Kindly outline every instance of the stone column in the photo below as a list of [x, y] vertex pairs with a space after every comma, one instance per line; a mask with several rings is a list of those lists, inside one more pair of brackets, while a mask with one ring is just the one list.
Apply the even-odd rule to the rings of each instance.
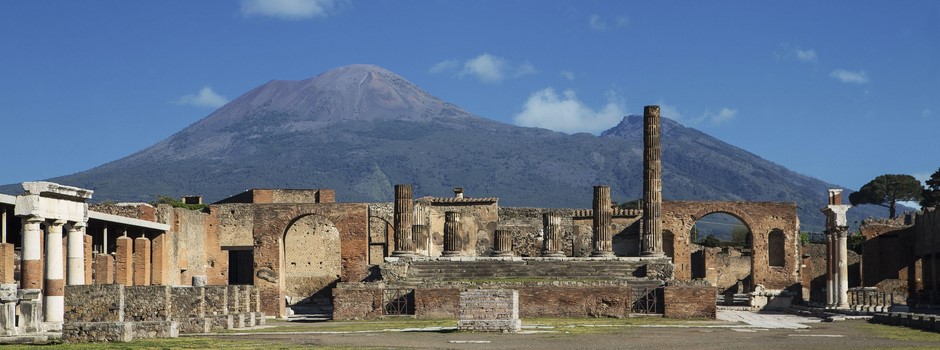
[[445, 212], [444, 235], [444, 246], [442, 255], [446, 257], [463, 256], [461, 241], [459, 235], [460, 221], [460, 212], [450, 211]]
[[45, 309], [44, 318], [45, 322], [51, 322], [60, 323], [64, 321], [64, 278], [63, 274], [64, 270], [63, 257], [63, 227], [67, 222], [64, 220], [55, 220], [48, 227], [48, 231], [45, 240], [46, 252], [44, 298]]
[[847, 251], [847, 236], [848, 228], [844, 226], [838, 228], [836, 232], [838, 243], [837, 247], [838, 253], [838, 273], [839, 277], [838, 282], [838, 308], [849, 308], [848, 291], [848, 274]]
[[413, 234], [412, 222], [414, 205], [413, 200], [413, 190], [411, 185], [403, 184], [395, 185], [395, 199], [393, 212], [394, 216], [393, 222], [394, 226], [395, 250], [392, 254], [394, 256], [415, 256], [415, 244]]
[[41, 240], [42, 230], [40, 224], [45, 220], [39, 217], [31, 216], [22, 219], [22, 246], [21, 269], [21, 289], [41, 289], [43, 281], [42, 260], [42, 249]]
[[167, 237], [168, 233], [162, 233], [153, 239], [151, 249], [152, 254], [151, 257], [152, 261], [151, 268], [151, 281], [153, 285], [168, 285], [168, 261], [167, 252], [168, 248], [166, 245]]
[[95, 259], [95, 284], [114, 284], [115, 271], [114, 262], [114, 258], [109, 254], [98, 254]]
[[658, 105], [644, 107], [644, 173], [643, 230], [641, 240], [641, 256], [664, 256], [662, 248], [662, 221], [661, 216], [662, 194], [662, 176], [660, 130], [660, 110]]
[[84, 249], [84, 284], [92, 284], [93, 279], [93, 271], [92, 267], [93, 263], [93, 236], [86, 234], [83, 235]]
[[133, 240], [129, 237], [123, 236], [116, 239], [116, 260], [115, 277], [114, 284], [122, 284], [126, 286], [133, 286]]
[[594, 186], [593, 209], [593, 235], [592, 240], [593, 246], [592, 257], [610, 257], [614, 256], [612, 249], [612, 240], [611, 227], [612, 211], [610, 197], [610, 186]]
[[84, 232], [86, 227], [84, 222], [77, 222], [70, 227], [67, 237], [67, 270], [66, 281], [67, 285], [85, 285], [85, 247]]
[[151, 282], [150, 278], [151, 276], [151, 241], [145, 237], [139, 237], [134, 240], [134, 272], [133, 277], [135, 286], [149, 286]]
[[834, 307], [836, 304], [836, 293], [835, 282], [837, 278], [835, 266], [836, 255], [835, 248], [834, 236], [831, 232], [826, 234], [827, 240], [827, 255], [826, 259], [827, 267], [826, 294], [826, 307]]
[[542, 257], [564, 257], [565, 255], [561, 247], [561, 237], [560, 226], [561, 218], [553, 212], [543, 214], [543, 247], [541, 253]]
[[512, 240], [511, 231], [507, 230], [503, 230], [497, 229], [494, 234], [494, 246], [492, 256], [497, 257], [509, 257], [513, 256], [512, 247]]

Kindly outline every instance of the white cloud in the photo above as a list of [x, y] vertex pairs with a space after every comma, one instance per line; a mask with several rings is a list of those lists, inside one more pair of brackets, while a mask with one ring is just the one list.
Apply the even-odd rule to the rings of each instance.
[[514, 119], [516, 124], [522, 126], [539, 127], [567, 133], [584, 132], [596, 133], [608, 129], [616, 124], [626, 115], [623, 101], [614, 93], [607, 93], [608, 103], [596, 111], [579, 100], [573, 90], [565, 90], [560, 96], [552, 87], [534, 92], [523, 105], [523, 111], [516, 115]]
[[486, 53], [467, 60], [461, 65], [458, 60], [445, 60], [437, 63], [430, 67], [428, 71], [433, 74], [446, 73], [454, 73], [459, 77], [471, 76], [485, 83], [497, 83], [507, 78], [524, 76], [534, 74], [538, 72], [534, 65], [527, 61], [517, 65], [512, 64], [506, 59]]
[[200, 107], [205, 107], [218, 108], [229, 102], [227, 98], [215, 92], [209, 87], [204, 87], [196, 94], [191, 94], [185, 95], [177, 99], [175, 103], [181, 105], [188, 105]]
[[796, 52], [796, 56], [800, 61], [805, 62], [817, 62], [818, 58], [814, 50], [810, 49], [811, 50], [806, 50], [796, 49], [795, 54]]
[[684, 115], [674, 106], [666, 104], [661, 101], [659, 103], [661, 116], [668, 118], [689, 126], [696, 126], [705, 123], [712, 125], [717, 125], [725, 123], [733, 119], [737, 116], [738, 112], [736, 109], [727, 108], [722, 108], [717, 113], [706, 110], [705, 112], [697, 116], [688, 116]]
[[444, 60], [432, 66], [429, 70], [429, 72], [434, 74], [451, 71], [455, 70], [461, 64], [456, 60]]
[[241, 13], [244, 15], [258, 15], [290, 20], [298, 20], [319, 17], [326, 17], [328, 13], [335, 9], [336, 1], [332, 0], [241, 0]]
[[861, 71], [855, 72], [842, 69], [836, 69], [829, 75], [832, 77], [844, 83], [863, 84], [867, 84], [870, 80], [865, 71]]
[[[588, 25], [590, 29], [597, 31], [605, 31], [611, 28], [607, 21], [601, 16], [597, 14], [592, 14], [588, 19]], [[613, 22], [614, 23], [614, 27], [619, 28], [625, 26], [629, 23], [629, 17], [621, 15], [616, 17]]]
[[559, 72], [560, 76], [570, 81], [571, 81], [575, 80], [576, 76], [574, 72], [565, 70]]

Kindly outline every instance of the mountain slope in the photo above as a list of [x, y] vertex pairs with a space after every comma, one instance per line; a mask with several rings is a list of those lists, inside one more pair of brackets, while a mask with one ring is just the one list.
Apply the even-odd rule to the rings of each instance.
[[[611, 184], [614, 200], [623, 201], [642, 197], [642, 117], [630, 116], [600, 136], [581, 134], [568, 135], [543, 129], [519, 127], [474, 116], [423, 91], [396, 74], [376, 66], [354, 65], [331, 70], [311, 79], [299, 81], [272, 81], [252, 90], [176, 134], [138, 153], [83, 172], [50, 180], [95, 190], [95, 200], [151, 201], [156, 195], [202, 194], [210, 202], [250, 188], [334, 188], [340, 201], [390, 201], [394, 183], [414, 183], [416, 195], [447, 195], [452, 187], [465, 186], [469, 196], [499, 197], [503, 206], [590, 207], [593, 184]], [[818, 210], [826, 201], [826, 189], [833, 186], [799, 174], [665, 118], [662, 127], [664, 199], [797, 201], [804, 228], [818, 230], [823, 220]]]

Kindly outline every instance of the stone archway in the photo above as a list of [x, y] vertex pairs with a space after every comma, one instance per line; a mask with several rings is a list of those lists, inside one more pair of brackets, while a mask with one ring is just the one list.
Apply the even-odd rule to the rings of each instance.
[[318, 300], [329, 299], [332, 286], [339, 281], [342, 273], [342, 264], [340, 234], [337, 228], [330, 220], [318, 215], [305, 215], [293, 220], [284, 233], [283, 240], [283, 274], [285, 299], [288, 306], [318, 303]]

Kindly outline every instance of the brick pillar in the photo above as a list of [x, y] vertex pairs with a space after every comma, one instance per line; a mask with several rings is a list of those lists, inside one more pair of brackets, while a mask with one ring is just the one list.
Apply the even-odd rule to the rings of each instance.
[[551, 211], [550, 213], [543, 214], [543, 247], [541, 252], [541, 256], [548, 257], [564, 257], [565, 255], [561, 247], [560, 217]]
[[644, 175], [643, 230], [641, 238], [641, 256], [664, 256], [662, 248], [662, 221], [661, 216], [662, 194], [662, 176], [660, 130], [660, 106], [645, 106], [644, 111]]
[[116, 239], [116, 259], [115, 278], [114, 283], [129, 286], [133, 285], [133, 242], [132, 238], [125, 236], [123, 236]]
[[415, 256], [415, 245], [412, 224], [414, 206], [413, 199], [413, 190], [411, 185], [403, 184], [395, 185], [395, 199], [393, 212], [394, 218], [393, 220], [394, 228], [395, 251], [391, 254], [394, 256]]
[[459, 212], [451, 211], [445, 211], [444, 236], [444, 244], [442, 255], [446, 257], [454, 257], [463, 255], [459, 229], [460, 231], [460, 216]]
[[512, 247], [512, 238], [511, 231], [507, 230], [503, 230], [497, 229], [494, 234], [494, 245], [493, 249], [492, 256], [497, 257], [509, 257], [513, 256]]
[[77, 222], [71, 226], [68, 232], [66, 245], [67, 249], [66, 253], [67, 257], [67, 270], [66, 281], [68, 285], [83, 285], [86, 283], [85, 278], [85, 236], [84, 232], [86, 227], [84, 222]]
[[612, 211], [610, 197], [610, 186], [594, 186], [593, 211], [593, 237], [592, 242], [593, 246], [592, 257], [610, 257], [614, 256], [612, 249], [612, 238], [611, 229]]
[[21, 268], [21, 289], [41, 289], [43, 281], [42, 256], [42, 230], [40, 224], [45, 221], [43, 218], [31, 216], [22, 219], [22, 245]]
[[93, 259], [93, 238], [91, 235], [83, 234], [84, 248], [84, 278], [85, 284], [92, 284], [93, 279], [92, 269]]
[[48, 227], [48, 231], [46, 235], [45, 244], [46, 251], [44, 297], [44, 305], [45, 309], [44, 318], [45, 322], [64, 322], [64, 290], [65, 282], [64, 278], [63, 249], [63, 227], [67, 222], [64, 220], [55, 220]]
[[0, 246], [0, 284], [15, 284], [16, 282], [14, 278], [14, 245], [11, 243], [2, 243]]
[[152, 266], [151, 271], [152, 284], [157, 285], [168, 285], [168, 273], [167, 248], [166, 244], [167, 238], [167, 233], [162, 233], [155, 238], [152, 242], [151, 252]]
[[95, 284], [114, 284], [115, 270], [114, 258], [109, 254], [98, 254], [95, 258]]
[[133, 262], [134, 273], [133, 278], [135, 286], [149, 286], [151, 282], [151, 241], [145, 237], [139, 237], [134, 240], [134, 264]]

